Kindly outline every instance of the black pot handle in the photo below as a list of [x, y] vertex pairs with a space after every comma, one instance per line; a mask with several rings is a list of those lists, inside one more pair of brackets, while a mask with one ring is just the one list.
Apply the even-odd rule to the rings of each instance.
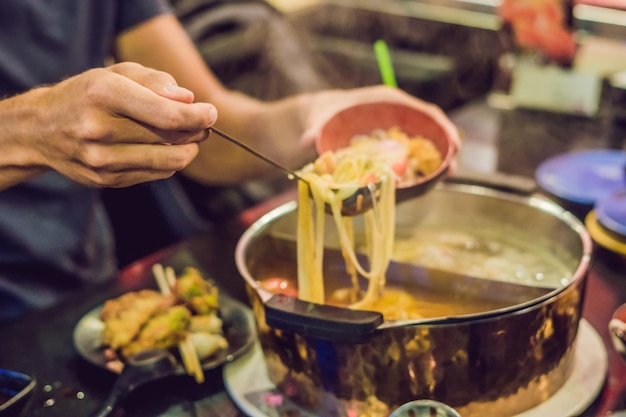
[[304, 301], [297, 298], [280, 294], [276, 294], [264, 303], [265, 317], [267, 325], [278, 330], [296, 332], [306, 337], [320, 338], [334, 342], [361, 343], [367, 342], [376, 333], [377, 329], [384, 321], [382, 313], [364, 310], [356, 310]]

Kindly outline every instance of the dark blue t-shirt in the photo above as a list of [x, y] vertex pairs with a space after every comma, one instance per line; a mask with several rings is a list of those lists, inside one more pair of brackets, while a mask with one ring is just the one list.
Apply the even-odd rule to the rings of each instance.
[[[32, 180], [0, 192], [0, 317], [27, 309], [51, 305], [66, 293], [88, 282], [99, 282], [114, 277], [117, 268], [112, 233], [98, 189], [86, 188], [52, 171]], [[102, 66], [110, 55], [115, 37], [121, 32], [162, 13], [169, 12], [169, 5], [163, 0], [0, 0], [0, 97], [10, 96], [43, 84], [53, 83], [91, 68]]]

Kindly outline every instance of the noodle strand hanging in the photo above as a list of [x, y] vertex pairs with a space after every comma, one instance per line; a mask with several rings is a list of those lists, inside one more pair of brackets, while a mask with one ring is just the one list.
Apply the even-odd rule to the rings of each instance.
[[[382, 294], [386, 280], [385, 276], [392, 254], [395, 232], [395, 191], [397, 183], [415, 174], [416, 163], [415, 156], [416, 142], [433, 145], [424, 138], [409, 138], [397, 129], [393, 128], [388, 131], [376, 131], [370, 136], [359, 136], [354, 138], [349, 146], [334, 152], [326, 152], [314, 162], [304, 167], [298, 174], [307, 182], [300, 182], [298, 194], [299, 203], [297, 244], [299, 297], [307, 302], [324, 303], [325, 297], [323, 274], [323, 265], [326, 213], [328, 206], [339, 238], [342, 253], [346, 263], [346, 272], [352, 276], [354, 285], [358, 290], [358, 275], [367, 280], [367, 287], [363, 295], [352, 304], [350, 308], [364, 308], [378, 299]], [[343, 200], [369, 184], [374, 184], [371, 198], [375, 201], [374, 208], [362, 214], [365, 232], [365, 246], [362, 251], [366, 258], [369, 269], [364, 266], [356, 253], [353, 217], [342, 216], [341, 205]]]

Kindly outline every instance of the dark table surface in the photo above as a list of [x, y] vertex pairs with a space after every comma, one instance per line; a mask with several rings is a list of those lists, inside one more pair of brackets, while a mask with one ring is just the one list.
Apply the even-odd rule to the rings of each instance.
[[[234, 249], [238, 239], [247, 226], [261, 214], [289, 196], [283, 196], [247, 211], [233, 222], [218, 225], [209, 233], [161, 250], [126, 267], [116, 281], [80, 292], [61, 305], [29, 316], [0, 329], [0, 367], [28, 373], [36, 377], [38, 385], [22, 415], [30, 417], [48, 416], [53, 417], [89, 416], [98, 408], [110, 391], [116, 376], [83, 360], [73, 347], [73, 331], [80, 318], [106, 300], [126, 292], [154, 286], [150, 266], [156, 262], [180, 268], [186, 265], [195, 265], [217, 281], [225, 292], [246, 303], [243, 280], [238, 275], [234, 261]], [[610, 142], [604, 118], [593, 119], [525, 110], [498, 110], [480, 100], [450, 114], [463, 133], [465, 144], [459, 158], [458, 175], [506, 189], [512, 187], [517, 191], [539, 192], [532, 180], [536, 167], [548, 157], [574, 149], [603, 148], [624, 148], [624, 143]], [[612, 348], [607, 326], [613, 310], [626, 301], [626, 261], [597, 247], [588, 281], [583, 316], [597, 331], [603, 339], [609, 360], [608, 374], [600, 395], [581, 417], [599, 417], [626, 407], [626, 363]], [[133, 393], [124, 404], [113, 412], [113, 416], [209, 416], [238, 417], [242, 415], [232, 403], [224, 389], [221, 367], [207, 372], [205, 384], [198, 385], [190, 377], [176, 376], [144, 386]], [[571, 206], [560, 202], [582, 218], [589, 207]]]

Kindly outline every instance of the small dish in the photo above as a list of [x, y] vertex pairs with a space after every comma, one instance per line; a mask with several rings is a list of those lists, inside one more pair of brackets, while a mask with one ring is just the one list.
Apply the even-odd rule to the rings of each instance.
[[596, 216], [599, 223], [608, 229], [623, 237], [626, 241], [626, 187], [624, 189], [610, 193], [598, 201], [595, 207]]
[[[213, 369], [238, 358], [252, 348], [256, 339], [256, 331], [254, 325], [254, 319], [251, 311], [247, 306], [224, 293], [220, 293], [220, 310], [224, 323], [224, 336], [229, 343], [229, 347], [215, 356], [201, 361], [203, 370]], [[107, 362], [101, 340], [104, 324], [100, 319], [99, 314], [102, 306], [97, 306], [80, 319], [75, 328], [73, 335], [74, 345], [79, 354], [87, 361], [99, 367], [120, 374], [120, 370], [113, 369], [107, 366]], [[181, 375], [185, 374], [184, 367], [180, 364], [175, 368], [175, 373]]]
[[585, 218], [585, 225], [591, 236], [594, 241], [601, 246], [611, 252], [617, 254], [626, 259], [626, 236], [621, 235], [610, 230], [603, 226], [598, 220], [595, 210], [589, 212]]
[[0, 416], [5, 417], [11, 417], [18, 416], [23, 409], [33, 391], [36, 386], [36, 379], [29, 375], [19, 372], [4, 369], [0, 369]]
[[404, 404], [392, 412], [389, 417], [432, 417], [430, 416], [439, 417], [461, 417], [454, 409], [440, 402], [432, 400], [415, 400]]
[[601, 149], [597, 150], [576, 151], [555, 156], [543, 162], [536, 171], [536, 181], [546, 191], [564, 200], [575, 203], [591, 205], [611, 192], [624, 185], [624, 167], [626, 163], [626, 151]]

